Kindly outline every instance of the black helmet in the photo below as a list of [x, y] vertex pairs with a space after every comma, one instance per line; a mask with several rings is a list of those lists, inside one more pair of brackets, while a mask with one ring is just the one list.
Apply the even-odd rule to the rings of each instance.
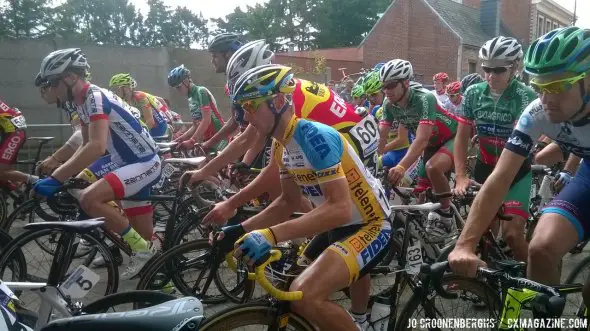
[[220, 52], [218, 53], [234, 52], [238, 50], [242, 45], [242, 43], [239, 39], [239, 35], [232, 33], [221, 33], [223, 34], [216, 35], [213, 39], [209, 45], [208, 50], [210, 52]]
[[472, 85], [477, 84], [483, 81], [482, 77], [477, 73], [473, 73], [464, 77], [461, 81], [461, 93], [464, 94], [468, 87]]

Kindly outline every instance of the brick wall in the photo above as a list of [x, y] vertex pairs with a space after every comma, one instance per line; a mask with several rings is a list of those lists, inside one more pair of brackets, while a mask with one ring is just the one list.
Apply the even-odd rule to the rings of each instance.
[[[408, 0], [393, 0], [392, 6], [378, 22], [362, 46], [364, 55], [363, 58], [365, 67], [370, 68], [380, 62], [387, 61], [396, 58], [408, 58], [408, 49], [409, 47], [408, 38], [410, 11], [410, 5]], [[422, 22], [428, 22], [424, 20], [419, 20]]]
[[477, 72], [483, 75], [481, 68], [481, 63], [479, 59], [479, 48], [470, 46], [463, 46], [462, 62], [461, 67], [461, 74], [459, 78], [460, 79], [467, 75], [469, 72], [469, 63], [471, 62], [475, 63], [476, 67], [475, 68]]
[[480, 0], [463, 0], [463, 4], [470, 7], [479, 9], [480, 7]]
[[531, 4], [531, 0], [501, 0], [501, 7], [500, 11], [502, 20], [508, 28], [523, 44], [528, 45], [530, 42], [530, 26]]

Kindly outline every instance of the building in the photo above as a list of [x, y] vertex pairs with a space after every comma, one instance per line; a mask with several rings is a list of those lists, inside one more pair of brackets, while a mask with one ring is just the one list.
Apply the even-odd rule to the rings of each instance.
[[347, 67], [347, 73], [355, 72], [359, 68], [372, 68], [375, 64], [395, 58], [404, 58], [412, 62], [417, 81], [430, 85], [432, 76], [437, 72], [445, 71], [454, 79], [459, 79], [470, 73], [480, 71], [479, 50], [485, 41], [499, 35], [509, 36], [517, 38], [525, 48], [541, 33], [548, 29], [569, 24], [573, 18], [572, 14], [551, 0], [392, 0], [390, 5], [358, 47], [311, 51], [281, 53], [277, 54], [277, 62], [285, 64], [290, 63], [297, 63], [308, 68], [316, 55], [324, 56], [328, 68], [326, 80], [342, 78], [338, 68]]

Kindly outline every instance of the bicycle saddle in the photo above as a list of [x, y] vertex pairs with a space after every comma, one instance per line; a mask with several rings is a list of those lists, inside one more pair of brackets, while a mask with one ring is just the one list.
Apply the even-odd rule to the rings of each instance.
[[178, 142], [158, 142], [156, 143], [157, 147], [162, 148], [170, 148], [175, 146], [178, 145]]
[[538, 165], [534, 164], [536, 165], [531, 165], [531, 169], [533, 173], [534, 174], [538, 174], [546, 172], [546, 170], [550, 170], [551, 169], [543, 165]]
[[193, 297], [187, 297], [166, 302], [147, 308], [123, 312], [107, 313], [87, 315], [56, 320], [41, 329], [43, 331], [113, 331], [135, 331], [158, 330], [196, 330], [203, 317], [203, 307], [200, 301]]
[[52, 140], [56, 138], [54, 137], [29, 137], [28, 140], [36, 140], [44, 142], [47, 142]]
[[202, 157], [182, 158], [169, 158], [165, 160], [166, 163], [170, 163], [175, 164], [173, 163], [180, 164], [185, 164], [195, 166], [200, 166], [206, 159], [206, 157], [200, 156]]
[[61, 229], [88, 232], [103, 225], [105, 219], [101, 217], [87, 220], [66, 222], [43, 222], [31, 223], [24, 225], [24, 229], [31, 230], [54, 229]]

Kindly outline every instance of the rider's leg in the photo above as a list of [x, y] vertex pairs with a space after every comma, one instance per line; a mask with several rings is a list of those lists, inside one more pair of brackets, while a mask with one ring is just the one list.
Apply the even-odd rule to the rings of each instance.
[[[446, 175], [453, 167], [453, 138], [451, 140], [445, 143], [426, 163], [426, 172], [429, 179], [432, 184], [433, 190], [436, 193], [441, 193], [450, 192], [450, 186], [449, 181]], [[440, 210], [448, 211], [451, 199], [449, 198], [439, 200], [442, 206]]]
[[351, 309], [350, 310], [353, 315], [360, 315], [358, 316], [366, 315], [368, 307], [367, 308], [370, 297], [371, 280], [370, 275], [366, 275], [357, 281], [350, 285]]
[[114, 208], [110, 202], [115, 200], [115, 194], [109, 184], [103, 179], [99, 179], [81, 192], [80, 197], [80, 204], [83, 210], [91, 217], [106, 217], [105, 224], [109, 229], [115, 232], [120, 233], [128, 227], [129, 223], [127, 219], [122, 215], [118, 209]]
[[512, 219], [508, 221], [503, 221], [502, 227], [503, 237], [506, 242], [511, 249], [514, 255], [514, 259], [518, 261], [526, 261], [528, 256], [528, 244], [526, 241], [524, 234], [526, 220], [519, 216], [512, 215]]
[[122, 204], [126, 214], [133, 229], [135, 229], [140, 236], [147, 241], [151, 240], [153, 233], [153, 210], [151, 205], [149, 202], [123, 201]]
[[513, 184], [505, 198], [504, 207], [504, 214], [513, 218], [508, 221], [503, 221], [502, 227], [503, 235], [508, 246], [512, 249], [515, 259], [519, 261], [526, 261], [528, 256], [528, 244], [524, 234], [526, 221], [529, 217], [530, 193], [530, 188], [532, 184], [532, 172], [528, 171], [529, 172]]

